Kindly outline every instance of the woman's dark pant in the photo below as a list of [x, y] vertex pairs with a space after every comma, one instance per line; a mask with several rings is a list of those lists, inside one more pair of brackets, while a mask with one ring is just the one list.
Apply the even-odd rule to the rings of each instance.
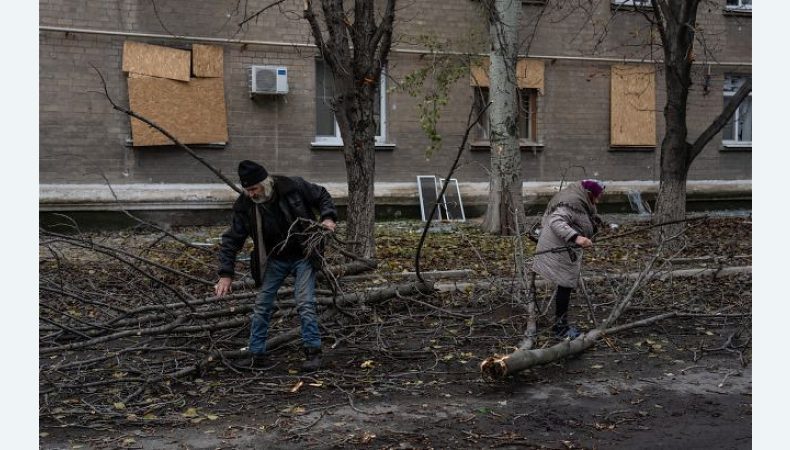
[[567, 313], [569, 305], [571, 293], [572, 293], [574, 289], [561, 286], [557, 286], [555, 293], [555, 300], [556, 306], [555, 313], [556, 319], [555, 324], [567, 324]]

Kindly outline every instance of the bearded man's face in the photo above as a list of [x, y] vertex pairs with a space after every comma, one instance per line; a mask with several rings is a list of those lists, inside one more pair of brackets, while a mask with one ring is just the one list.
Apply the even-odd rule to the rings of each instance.
[[272, 199], [274, 191], [274, 186], [272, 177], [268, 177], [261, 182], [247, 188], [245, 188], [245, 192], [252, 201], [259, 204], [267, 202]]

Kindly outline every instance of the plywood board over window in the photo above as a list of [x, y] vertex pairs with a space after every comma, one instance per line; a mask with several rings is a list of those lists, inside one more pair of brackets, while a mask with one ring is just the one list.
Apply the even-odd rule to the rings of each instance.
[[124, 72], [184, 81], [190, 81], [190, 51], [161, 46], [147, 44], [131, 41], [124, 41], [122, 68]]
[[[544, 87], [544, 77], [545, 65], [543, 60], [528, 58], [519, 58], [517, 62], [516, 71], [517, 84], [519, 89], [538, 89], [542, 94]], [[490, 59], [487, 57], [475, 63], [470, 67], [470, 85], [480, 87], [490, 87], [489, 71], [490, 65]]]
[[223, 77], [223, 48], [219, 46], [198, 44], [192, 45], [192, 70], [195, 77]]
[[612, 147], [656, 147], [656, 118], [655, 69], [653, 65], [634, 64], [632, 65], [614, 65], [611, 69], [611, 91], [610, 112], [611, 128], [610, 142]]
[[[129, 101], [131, 110], [151, 120], [166, 129], [183, 143], [190, 144], [224, 143], [228, 141], [227, 122], [223, 78], [194, 78], [189, 82], [135, 75], [128, 78]], [[172, 145], [171, 141], [158, 131], [139, 120], [132, 118], [131, 123], [133, 146]]]
[[543, 60], [526, 58], [520, 58], [517, 63], [517, 67], [516, 67], [518, 87], [521, 89], [536, 89], [542, 93], [544, 88], [544, 77], [545, 65]]

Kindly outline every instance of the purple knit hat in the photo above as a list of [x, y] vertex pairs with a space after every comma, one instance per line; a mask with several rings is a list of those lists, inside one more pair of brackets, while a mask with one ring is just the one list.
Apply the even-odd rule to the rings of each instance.
[[593, 179], [586, 179], [581, 181], [581, 185], [584, 189], [590, 193], [596, 198], [600, 196], [604, 192], [605, 186], [601, 181]]

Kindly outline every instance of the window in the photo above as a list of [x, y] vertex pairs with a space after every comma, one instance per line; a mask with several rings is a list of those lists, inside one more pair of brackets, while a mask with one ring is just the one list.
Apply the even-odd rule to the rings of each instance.
[[[342, 146], [343, 142], [335, 116], [332, 103], [334, 95], [334, 82], [330, 67], [322, 60], [316, 60], [316, 126], [314, 146]], [[376, 144], [384, 144], [387, 130], [386, 107], [386, 94], [386, 77], [384, 71], [382, 71], [379, 88], [376, 93], [376, 98], [374, 102], [374, 116], [376, 123]]]
[[656, 107], [655, 66], [650, 64], [612, 65], [611, 70], [610, 103], [610, 146], [621, 148], [655, 148], [657, 139], [656, 128]]
[[726, 10], [752, 11], [752, 0], [726, 0]]
[[[743, 101], [723, 129], [723, 143], [725, 146], [738, 147], [750, 147], [752, 139], [752, 96], [751, 92]], [[724, 85], [724, 104], [726, 105], [735, 94], [747, 78], [747, 76], [737, 75], [726, 75]]]
[[[518, 127], [519, 137], [522, 144], [527, 143], [535, 143], [537, 139], [537, 89], [517, 89], [518, 101]], [[489, 101], [489, 89], [486, 87], [473, 87], [475, 110], [479, 113]], [[490, 139], [489, 130], [489, 113], [491, 106], [480, 118], [476, 125], [478, 140], [487, 141]]]

